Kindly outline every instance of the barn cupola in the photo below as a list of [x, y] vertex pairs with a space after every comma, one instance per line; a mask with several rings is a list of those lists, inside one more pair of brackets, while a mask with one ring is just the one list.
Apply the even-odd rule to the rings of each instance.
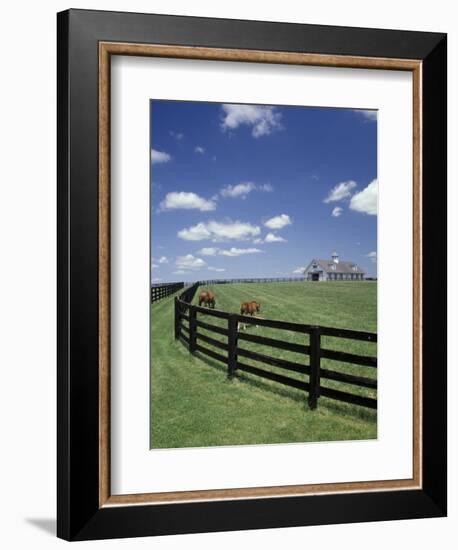
[[337, 264], [339, 263], [339, 257], [337, 253], [335, 252], [333, 252], [332, 257], [332, 261]]

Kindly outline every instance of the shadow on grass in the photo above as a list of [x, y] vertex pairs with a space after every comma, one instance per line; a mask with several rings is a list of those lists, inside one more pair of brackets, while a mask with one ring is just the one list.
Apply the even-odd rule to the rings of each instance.
[[[276, 386], [264, 381], [262, 378], [256, 378], [241, 372], [237, 372], [236, 377], [237, 381], [278, 396], [286, 398], [293, 401], [304, 405], [305, 410], [309, 411], [308, 402], [308, 393], [304, 392], [292, 392], [287, 388], [280, 385]], [[318, 407], [327, 409], [331, 412], [344, 416], [356, 418], [368, 422], [376, 422], [377, 412], [364, 407], [352, 406], [345, 403], [326, 398], [320, 398]], [[226, 366], [200, 352], [196, 352], [195, 357], [199, 359], [208, 366], [222, 373], [228, 372]], [[230, 384], [230, 379], [226, 381]]]
[[[236, 377], [237, 381], [241, 382], [276, 395], [287, 398], [296, 402], [308, 404], [306, 401], [308, 396], [305, 392], [301, 395], [300, 393], [295, 394], [280, 386], [277, 387], [265, 382], [260, 378], [256, 378], [249, 376], [244, 373], [237, 372]], [[227, 368], [223, 365], [199, 352], [196, 352], [195, 356], [202, 360], [205, 364], [222, 372], [227, 372]], [[228, 378], [228, 383], [231, 383]]]
[[322, 407], [327, 409], [331, 412], [339, 414], [339, 415], [359, 419], [368, 422], [376, 422], [377, 418], [377, 411], [364, 407], [355, 405], [351, 405], [324, 397], [320, 397], [318, 403], [318, 407]]
[[227, 367], [217, 361], [210, 358], [204, 354], [198, 351], [196, 351], [194, 355], [195, 357], [199, 359], [206, 364], [206, 365], [211, 367], [220, 372], [225, 373], [227, 372]]

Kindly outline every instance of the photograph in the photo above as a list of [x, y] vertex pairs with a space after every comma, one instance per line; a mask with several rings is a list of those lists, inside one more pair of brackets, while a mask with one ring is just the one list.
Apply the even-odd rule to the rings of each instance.
[[292, 105], [265, 105], [150, 99], [150, 169], [150, 280], [151, 284], [150, 345], [150, 449], [168, 449], [222, 446], [284, 444], [377, 439], [377, 209], [378, 201], [377, 150], [378, 110]]
[[[288, 533], [304, 533], [311, 544], [341, 543], [344, 528], [348, 540], [384, 546], [410, 536], [414, 524], [419, 546], [437, 541], [432, 521], [452, 540], [447, 502], [447, 262], [457, 260], [447, 249], [447, 103], [447, 53], [456, 53], [456, 40], [448, 49], [447, 26], [434, 10], [384, 6], [384, 17], [334, 2], [333, 9], [317, 5], [314, 13], [242, 11], [195, 8], [133, 12], [60, 8], [57, 18], [57, 59], [49, 55], [49, 78], [33, 78], [43, 64], [23, 64], [15, 90], [30, 90], [26, 81], [52, 82], [54, 91], [21, 103], [41, 119], [46, 101], [54, 106], [47, 121], [57, 119], [57, 202], [57, 225], [43, 201], [30, 200], [19, 203], [55, 230], [57, 272], [33, 279], [38, 299], [58, 282], [54, 298], [57, 404], [51, 437], [57, 432], [57, 447], [49, 441], [53, 456], [40, 461], [48, 487], [31, 495], [51, 495], [56, 484], [56, 537], [69, 541], [115, 540], [167, 536], [215, 545], [215, 537], [259, 537], [268, 528], [267, 547], [278, 530], [283, 546]], [[14, 220], [25, 236], [23, 246], [14, 245], [16, 279], [21, 282], [19, 292], [10, 291], [15, 319], [22, 319], [24, 311], [44, 312], [21, 303], [32, 263], [29, 212]], [[17, 180], [17, 166], [35, 167], [51, 157], [43, 150], [53, 139], [37, 139], [36, 163], [13, 162], [11, 182]], [[40, 11], [29, 34], [52, 40], [53, 31]], [[37, 346], [13, 345], [13, 365], [22, 349], [30, 350], [32, 371], [37, 372]], [[34, 176], [31, 195], [42, 199], [44, 192]], [[47, 524], [29, 509], [27, 525]], [[24, 425], [13, 434], [30, 433], [30, 415], [24, 414]], [[40, 119], [30, 130], [55, 128]], [[37, 394], [44, 404], [52, 403], [45, 390]]]

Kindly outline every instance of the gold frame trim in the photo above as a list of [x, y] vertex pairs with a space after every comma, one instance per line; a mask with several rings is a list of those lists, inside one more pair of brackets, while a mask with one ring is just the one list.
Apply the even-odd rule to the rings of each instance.
[[[422, 62], [418, 60], [313, 54], [164, 45], [99, 42], [99, 49], [99, 507], [127, 505], [178, 503], [202, 501], [282, 497], [305, 495], [422, 489], [422, 449], [421, 442], [422, 410], [421, 401], [422, 379], [421, 350], [422, 346], [422, 314], [421, 295], [422, 273], [422, 197], [421, 192], [422, 170], [421, 160], [422, 112]], [[413, 479], [320, 484], [313, 484], [249, 488], [220, 489], [197, 491], [110, 495], [110, 79], [111, 55], [162, 57], [191, 59], [322, 66], [332, 67], [411, 71], [413, 76], [413, 312]]]

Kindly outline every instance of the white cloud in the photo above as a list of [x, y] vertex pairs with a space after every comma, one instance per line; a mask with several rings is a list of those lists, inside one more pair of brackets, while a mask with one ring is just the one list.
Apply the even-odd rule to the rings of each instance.
[[377, 253], [376, 251], [372, 251], [365, 256], [371, 259], [370, 260], [374, 263], [378, 262], [377, 261]]
[[264, 240], [265, 243], [284, 242], [288, 242], [283, 237], [273, 234], [275, 233], [269, 232], [266, 236]]
[[343, 211], [344, 210], [340, 207], [335, 207], [332, 211], [331, 215], [334, 217], [340, 217]]
[[190, 272], [184, 270], [180, 270], [182, 269], [171, 272], [174, 274], [186, 274]]
[[365, 189], [360, 192], [355, 194], [351, 199], [350, 204], [350, 209], [371, 215], [377, 215], [378, 186], [378, 180], [374, 179]]
[[208, 222], [201, 222], [194, 226], [180, 230], [177, 234], [179, 238], [186, 240], [197, 241], [210, 239], [214, 242], [230, 240], [246, 240], [260, 235], [260, 228], [247, 222], [233, 221], [223, 222], [210, 221]]
[[151, 281], [151, 283], [158, 283], [162, 281], [162, 279], [160, 278], [155, 277], [157, 278], [152, 278]]
[[273, 186], [269, 183], [265, 183], [267, 184], [262, 184], [257, 187], [259, 191], [266, 192], [271, 192], [274, 190]]
[[252, 182], [243, 182], [233, 185], [228, 185], [222, 188], [219, 193], [222, 197], [227, 198], [239, 198], [245, 199], [247, 195], [251, 192], [256, 190], [262, 192], [273, 192], [273, 187], [270, 183], [262, 184], [258, 185]]
[[178, 231], [177, 236], [182, 239], [192, 241], [198, 241], [212, 238], [212, 233], [208, 228], [206, 223], [202, 222], [194, 226], [187, 228], [181, 229], [183, 230]]
[[358, 114], [368, 121], [377, 121], [378, 110], [373, 110], [355, 109], [354, 112]]
[[169, 153], [159, 151], [154, 149], [151, 149], [151, 162], [154, 164], [166, 163], [170, 161], [172, 157], [168, 154]]
[[281, 115], [275, 107], [269, 106], [245, 105], [224, 104], [222, 107], [223, 113], [223, 119], [221, 124], [222, 130], [233, 130], [237, 128], [241, 125], [246, 125], [251, 126], [253, 137], [257, 138], [271, 133], [281, 128], [280, 119], [281, 121]]
[[255, 238], [253, 241], [254, 244], [262, 244], [263, 242], [264, 241], [260, 238]]
[[158, 264], [165, 264], [169, 261], [167, 257], [163, 256], [162, 256], [158, 259], [154, 257], [151, 258], [151, 267], [154, 268], [158, 268], [161, 266]]
[[205, 154], [205, 148], [201, 146], [196, 146], [194, 150], [194, 152], [198, 154], [203, 154], [201, 155]]
[[324, 200], [324, 203], [334, 202], [342, 200], [350, 196], [352, 191], [357, 185], [355, 181], [350, 180], [348, 181], [338, 183], [335, 187], [333, 187], [328, 195]]
[[176, 139], [177, 141], [181, 141], [183, 139], [184, 135], [183, 133], [179, 132], [170, 131], [170, 135]]
[[232, 257], [250, 254], [260, 253], [263, 252], [259, 249], [255, 248], [237, 248], [233, 247], [229, 249], [224, 249], [219, 251], [219, 255], [228, 256], [228, 257]]
[[192, 192], [169, 192], [160, 205], [160, 210], [185, 209], [197, 209], [201, 211], [208, 211], [215, 210], [216, 205], [212, 200], [207, 200]]
[[220, 194], [222, 197], [229, 198], [239, 198], [237, 197], [245, 198], [252, 190], [256, 189], [256, 185], [251, 182], [244, 182], [234, 185], [228, 185], [221, 189]]
[[303, 274], [306, 268], [306, 266], [300, 266], [302, 267], [298, 267], [291, 272], [294, 274]]
[[197, 254], [207, 256], [212, 256], [216, 255], [219, 249], [215, 247], [204, 247], [197, 252]]
[[184, 256], [178, 256], [176, 259], [175, 264], [178, 269], [182, 269], [193, 270], [205, 268], [207, 265], [205, 261], [192, 255], [193, 254], [188, 254]]
[[262, 251], [256, 248], [239, 248], [233, 247], [229, 249], [222, 249], [215, 247], [209, 247], [207, 248], [203, 248], [196, 253], [200, 255], [214, 256], [218, 255], [222, 256], [233, 257], [248, 254], [260, 253]]
[[208, 267], [208, 270], [216, 272], [223, 272], [227, 270], [224, 268]]
[[292, 224], [292, 222], [289, 215], [283, 214], [272, 217], [265, 222], [264, 223], [265, 226], [271, 229], [280, 229], [288, 225]]

